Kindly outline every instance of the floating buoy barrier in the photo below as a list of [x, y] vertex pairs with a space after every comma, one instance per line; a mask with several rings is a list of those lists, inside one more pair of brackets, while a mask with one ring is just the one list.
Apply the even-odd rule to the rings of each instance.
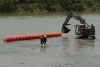
[[42, 36], [46, 35], [48, 37], [46, 38], [53, 37], [57, 37], [62, 35], [61, 32], [50, 32], [48, 33], [44, 33], [36, 34], [32, 34], [20, 35], [12, 36], [8, 36], [4, 37], [3, 41], [6, 42], [18, 41], [25, 40], [38, 39]]

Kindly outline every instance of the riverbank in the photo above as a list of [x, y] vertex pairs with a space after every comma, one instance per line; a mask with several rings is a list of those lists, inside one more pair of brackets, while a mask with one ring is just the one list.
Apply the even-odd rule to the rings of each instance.
[[[60, 12], [62, 11], [56, 12], [28, 12], [22, 11], [24, 12], [18, 12], [6, 13], [0, 13], [0, 15], [1, 17], [6, 16], [53, 16], [53, 15], [58, 16], [61, 15], [59, 16], [63, 15], [66, 15], [70, 12], [68, 11], [64, 11]], [[100, 11], [95, 12], [93, 11], [74, 11], [77, 13], [81, 15], [84, 14], [100, 14]]]
[[45, 1], [41, 0], [21, 0], [23, 1], [19, 0], [7, 0], [3, 1], [5, 0], [0, 0], [0, 13], [4, 13], [19, 12], [24, 12], [22, 11], [31, 12], [40, 12], [38, 11], [46, 12], [44, 11], [48, 12], [47, 11], [53, 12], [51, 11], [58, 11], [56, 12], [61, 11], [100, 11], [100, 0], [95, 0], [97, 1], [93, 0], [68, 0], [64, 1], [60, 0], [47, 0], [49, 1], [43, 0]]

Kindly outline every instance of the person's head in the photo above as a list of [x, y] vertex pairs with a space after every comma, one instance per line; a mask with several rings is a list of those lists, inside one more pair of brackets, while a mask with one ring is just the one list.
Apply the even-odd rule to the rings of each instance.
[[46, 37], [46, 36], [47, 35], [43, 36]]
[[92, 24], [91, 24], [92, 26], [94, 25]]

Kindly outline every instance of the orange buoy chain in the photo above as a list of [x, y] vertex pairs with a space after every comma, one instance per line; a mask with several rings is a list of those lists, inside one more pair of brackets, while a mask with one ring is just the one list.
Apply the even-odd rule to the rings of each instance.
[[61, 32], [51, 32], [47, 33], [43, 33], [37, 34], [32, 34], [22, 35], [12, 36], [8, 36], [4, 37], [3, 41], [8, 42], [16, 41], [25, 40], [38, 39], [42, 36], [46, 35], [48, 38], [51, 37], [57, 37], [62, 35]]

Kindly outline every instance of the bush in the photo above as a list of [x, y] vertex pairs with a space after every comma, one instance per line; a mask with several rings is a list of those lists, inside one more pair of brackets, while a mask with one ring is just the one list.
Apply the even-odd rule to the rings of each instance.
[[59, 0], [0, 0], [0, 12], [12, 12], [17, 10], [21, 11], [20, 10], [32, 12], [35, 11], [72, 11], [70, 10], [77, 11], [83, 11], [88, 9], [89, 7], [89, 11], [90, 10], [94, 11], [98, 9], [99, 10], [100, 10], [100, 6], [99, 3], [100, 5], [100, 0], [63, 0], [65, 1]]

